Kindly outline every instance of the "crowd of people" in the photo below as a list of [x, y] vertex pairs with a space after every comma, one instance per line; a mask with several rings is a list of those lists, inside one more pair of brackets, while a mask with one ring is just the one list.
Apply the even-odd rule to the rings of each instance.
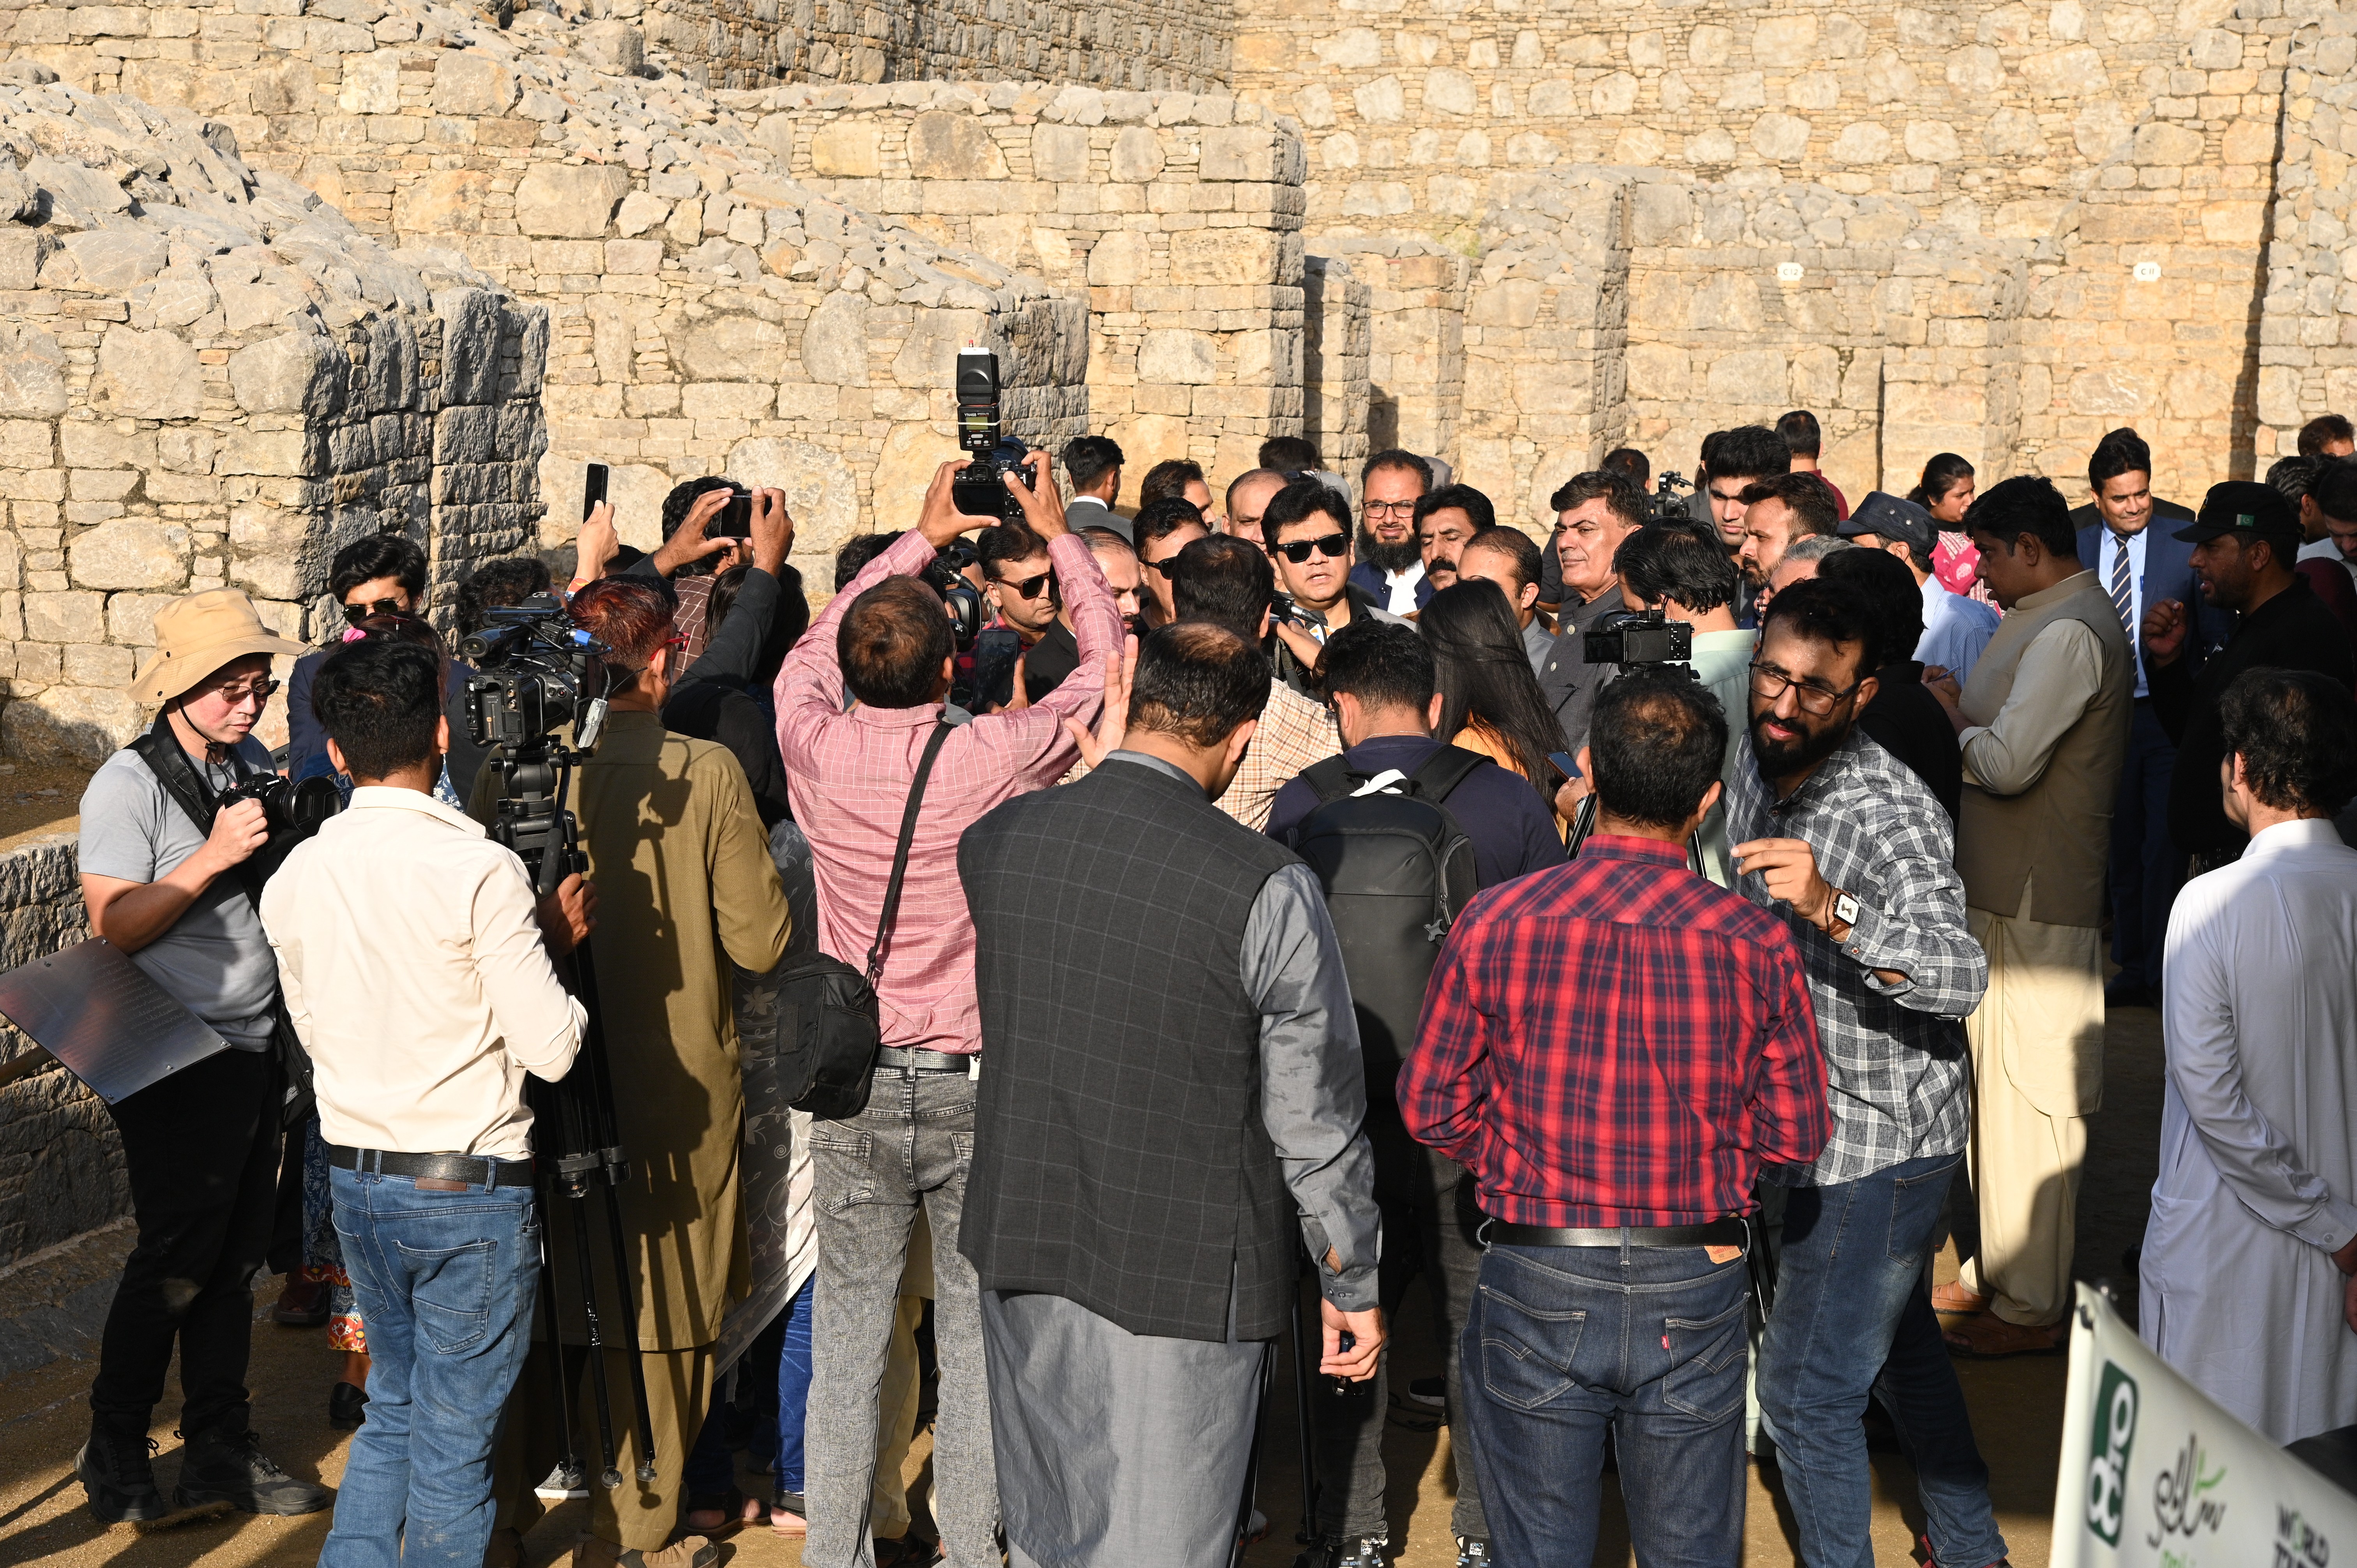
[[[506, 1568], [550, 1501], [587, 1495], [576, 1568], [713, 1568], [716, 1535], [766, 1522], [817, 1568], [1227, 1562], [1266, 1525], [1252, 1501], [1277, 1343], [1314, 1379], [1315, 1536], [1300, 1568], [1375, 1568], [1394, 1551], [1381, 1434], [1395, 1398], [1449, 1422], [1459, 1565], [1587, 1563], [1612, 1463], [1643, 1562], [1739, 1562], [1747, 1453], [1772, 1456], [1812, 1568], [1870, 1564], [1869, 1404], [1911, 1458], [1932, 1559], [1984, 1566], [2007, 1557], [1953, 1358], [2051, 1354], [2067, 1334], [2086, 1120], [2101, 1107], [2106, 1007], [2161, 1007], [2169, 1082], [2141, 1298], [2146, 1337], [2215, 1400], [2279, 1442], [2357, 1421], [2357, 1157], [2343, 1112], [2357, 1046], [2357, 858], [2336, 824], [2357, 788], [2357, 466], [2347, 420], [2319, 419], [2265, 479], [2219, 482], [2191, 509], [2154, 496], [2149, 446], [2126, 428], [2095, 445], [2078, 509], [2056, 483], [1935, 456], [1912, 493], [1846, 496], [1819, 470], [1819, 422], [1804, 411], [1710, 435], [1684, 497], [1627, 447], [1552, 492], [1543, 543], [1429, 455], [1381, 450], [1347, 478], [1288, 436], [1219, 490], [1192, 460], [1157, 463], [1131, 493], [1109, 437], [1031, 454], [990, 516], [962, 511], [944, 464], [911, 528], [849, 540], [813, 618], [783, 496], [709, 476], [672, 492], [651, 554], [622, 545], [610, 505], [590, 511], [561, 590], [537, 558], [487, 562], [437, 606], [421, 551], [395, 534], [350, 543], [328, 577], [344, 624], [317, 649], [277, 638], [235, 589], [168, 603], [135, 686], [156, 727], [97, 771], [81, 805], [90, 924], [229, 1047], [115, 1105], [139, 1229], [107, 1325], [79, 1474], [96, 1518], [150, 1521], [205, 1502], [281, 1515], [336, 1509], [323, 1563]], [[594, 736], [565, 779], [578, 862], [518, 857], [517, 762], [475, 722], [501, 690], [451, 650], [509, 607], [558, 617], [593, 655]], [[267, 1455], [244, 1388], [253, 1278], [284, 1273], [278, 1322], [331, 1327], [328, 1419], [357, 1434], [337, 1494]], [[554, 1188], [541, 1088], [602, 1062], [621, 1147], [613, 1251]], [[821, 954], [873, 1025], [871, 1054], [823, 1116], [791, 1107], [823, 1026], [786, 999]], [[344, 810], [300, 834], [242, 787], [268, 774], [334, 780]], [[1442, 1375], [1394, 1380], [1389, 1325], [1421, 1280]], [[900, 1464], [930, 1380], [933, 1542], [912, 1534]], [[185, 1452], [167, 1501], [146, 1434], [177, 1350]], [[253, 737], [289, 657], [285, 752]], [[1953, 1235], [1962, 1275], [1933, 1290], [1931, 1260]]]

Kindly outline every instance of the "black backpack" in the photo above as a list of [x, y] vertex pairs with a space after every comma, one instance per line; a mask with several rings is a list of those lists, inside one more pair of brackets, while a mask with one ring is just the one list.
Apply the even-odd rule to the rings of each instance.
[[1449, 926], [1479, 889], [1474, 845], [1443, 802], [1460, 781], [1488, 758], [1462, 748], [1444, 745], [1406, 778], [1392, 773], [1380, 789], [1368, 789], [1385, 775], [1355, 771], [1342, 757], [1325, 759], [1303, 772], [1321, 800], [1294, 832], [1291, 845], [1318, 876], [1339, 939], [1370, 1077], [1394, 1075], [1413, 1046], [1426, 984]]

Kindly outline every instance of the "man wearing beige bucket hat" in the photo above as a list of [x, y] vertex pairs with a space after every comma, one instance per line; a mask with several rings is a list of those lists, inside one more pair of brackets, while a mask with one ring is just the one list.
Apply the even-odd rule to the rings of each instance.
[[162, 705], [151, 734], [107, 759], [81, 800], [80, 871], [91, 927], [231, 1046], [108, 1108], [121, 1133], [138, 1233], [109, 1313], [91, 1397], [93, 1428], [75, 1464], [93, 1514], [102, 1521], [156, 1520], [170, 1511], [150, 1468], [148, 1429], [177, 1345], [184, 1398], [178, 1428], [186, 1442], [171, 1507], [222, 1503], [249, 1511], [303, 1515], [329, 1506], [327, 1489], [289, 1477], [262, 1453], [252, 1429], [245, 1378], [253, 1309], [250, 1281], [262, 1263], [273, 1224], [284, 1079], [271, 1042], [278, 993], [275, 963], [254, 907], [247, 864], [270, 838], [263, 805], [249, 799], [221, 806], [218, 798], [245, 776], [270, 771], [269, 755], [251, 735], [274, 691], [271, 658], [307, 650], [268, 630], [243, 592], [219, 588], [173, 600], [155, 615], [156, 650], [129, 688], [143, 703]]

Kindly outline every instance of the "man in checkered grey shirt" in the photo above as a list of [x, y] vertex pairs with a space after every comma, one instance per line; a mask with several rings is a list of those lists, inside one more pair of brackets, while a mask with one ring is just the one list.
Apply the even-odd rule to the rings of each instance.
[[1804, 1559], [1817, 1568], [1872, 1568], [1871, 1485], [1860, 1415], [1877, 1387], [1914, 1460], [1933, 1557], [1953, 1568], [1980, 1568], [2006, 1558], [1968, 1415], [1930, 1302], [1928, 1267], [1944, 1194], [1965, 1146], [1971, 1115], [1963, 1020], [1979, 1003], [1987, 983], [1986, 957], [1969, 932], [1948, 817], [1918, 776], [1855, 728], [1857, 713], [1872, 701], [1882, 654], [1872, 608], [1842, 585], [1810, 580], [1789, 587], [1770, 604], [1752, 665], [1748, 736], [1736, 768], [1727, 822], [1742, 894], [1789, 920], [1800, 945], [1826, 1066], [1835, 1133], [1813, 1165], [1790, 1173], [1775, 1299], [1759, 1354], [1758, 1388], [1764, 1423], [1776, 1442]]

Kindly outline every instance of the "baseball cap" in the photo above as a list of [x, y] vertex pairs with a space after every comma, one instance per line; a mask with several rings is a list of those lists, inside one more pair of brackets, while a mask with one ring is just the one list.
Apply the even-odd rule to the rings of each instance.
[[2272, 487], [2258, 481], [2226, 481], [2210, 488], [2191, 526], [2175, 532], [2174, 539], [2190, 543], [2204, 542], [2232, 533], [2253, 538], [2298, 542], [2304, 536], [2298, 517], [2287, 499]]
[[1926, 509], [1907, 499], [1878, 490], [1865, 495], [1853, 510], [1849, 518], [1838, 524], [1837, 534], [1847, 539], [1868, 533], [1888, 540], [1898, 540], [1927, 554], [1937, 543], [1938, 525]]

